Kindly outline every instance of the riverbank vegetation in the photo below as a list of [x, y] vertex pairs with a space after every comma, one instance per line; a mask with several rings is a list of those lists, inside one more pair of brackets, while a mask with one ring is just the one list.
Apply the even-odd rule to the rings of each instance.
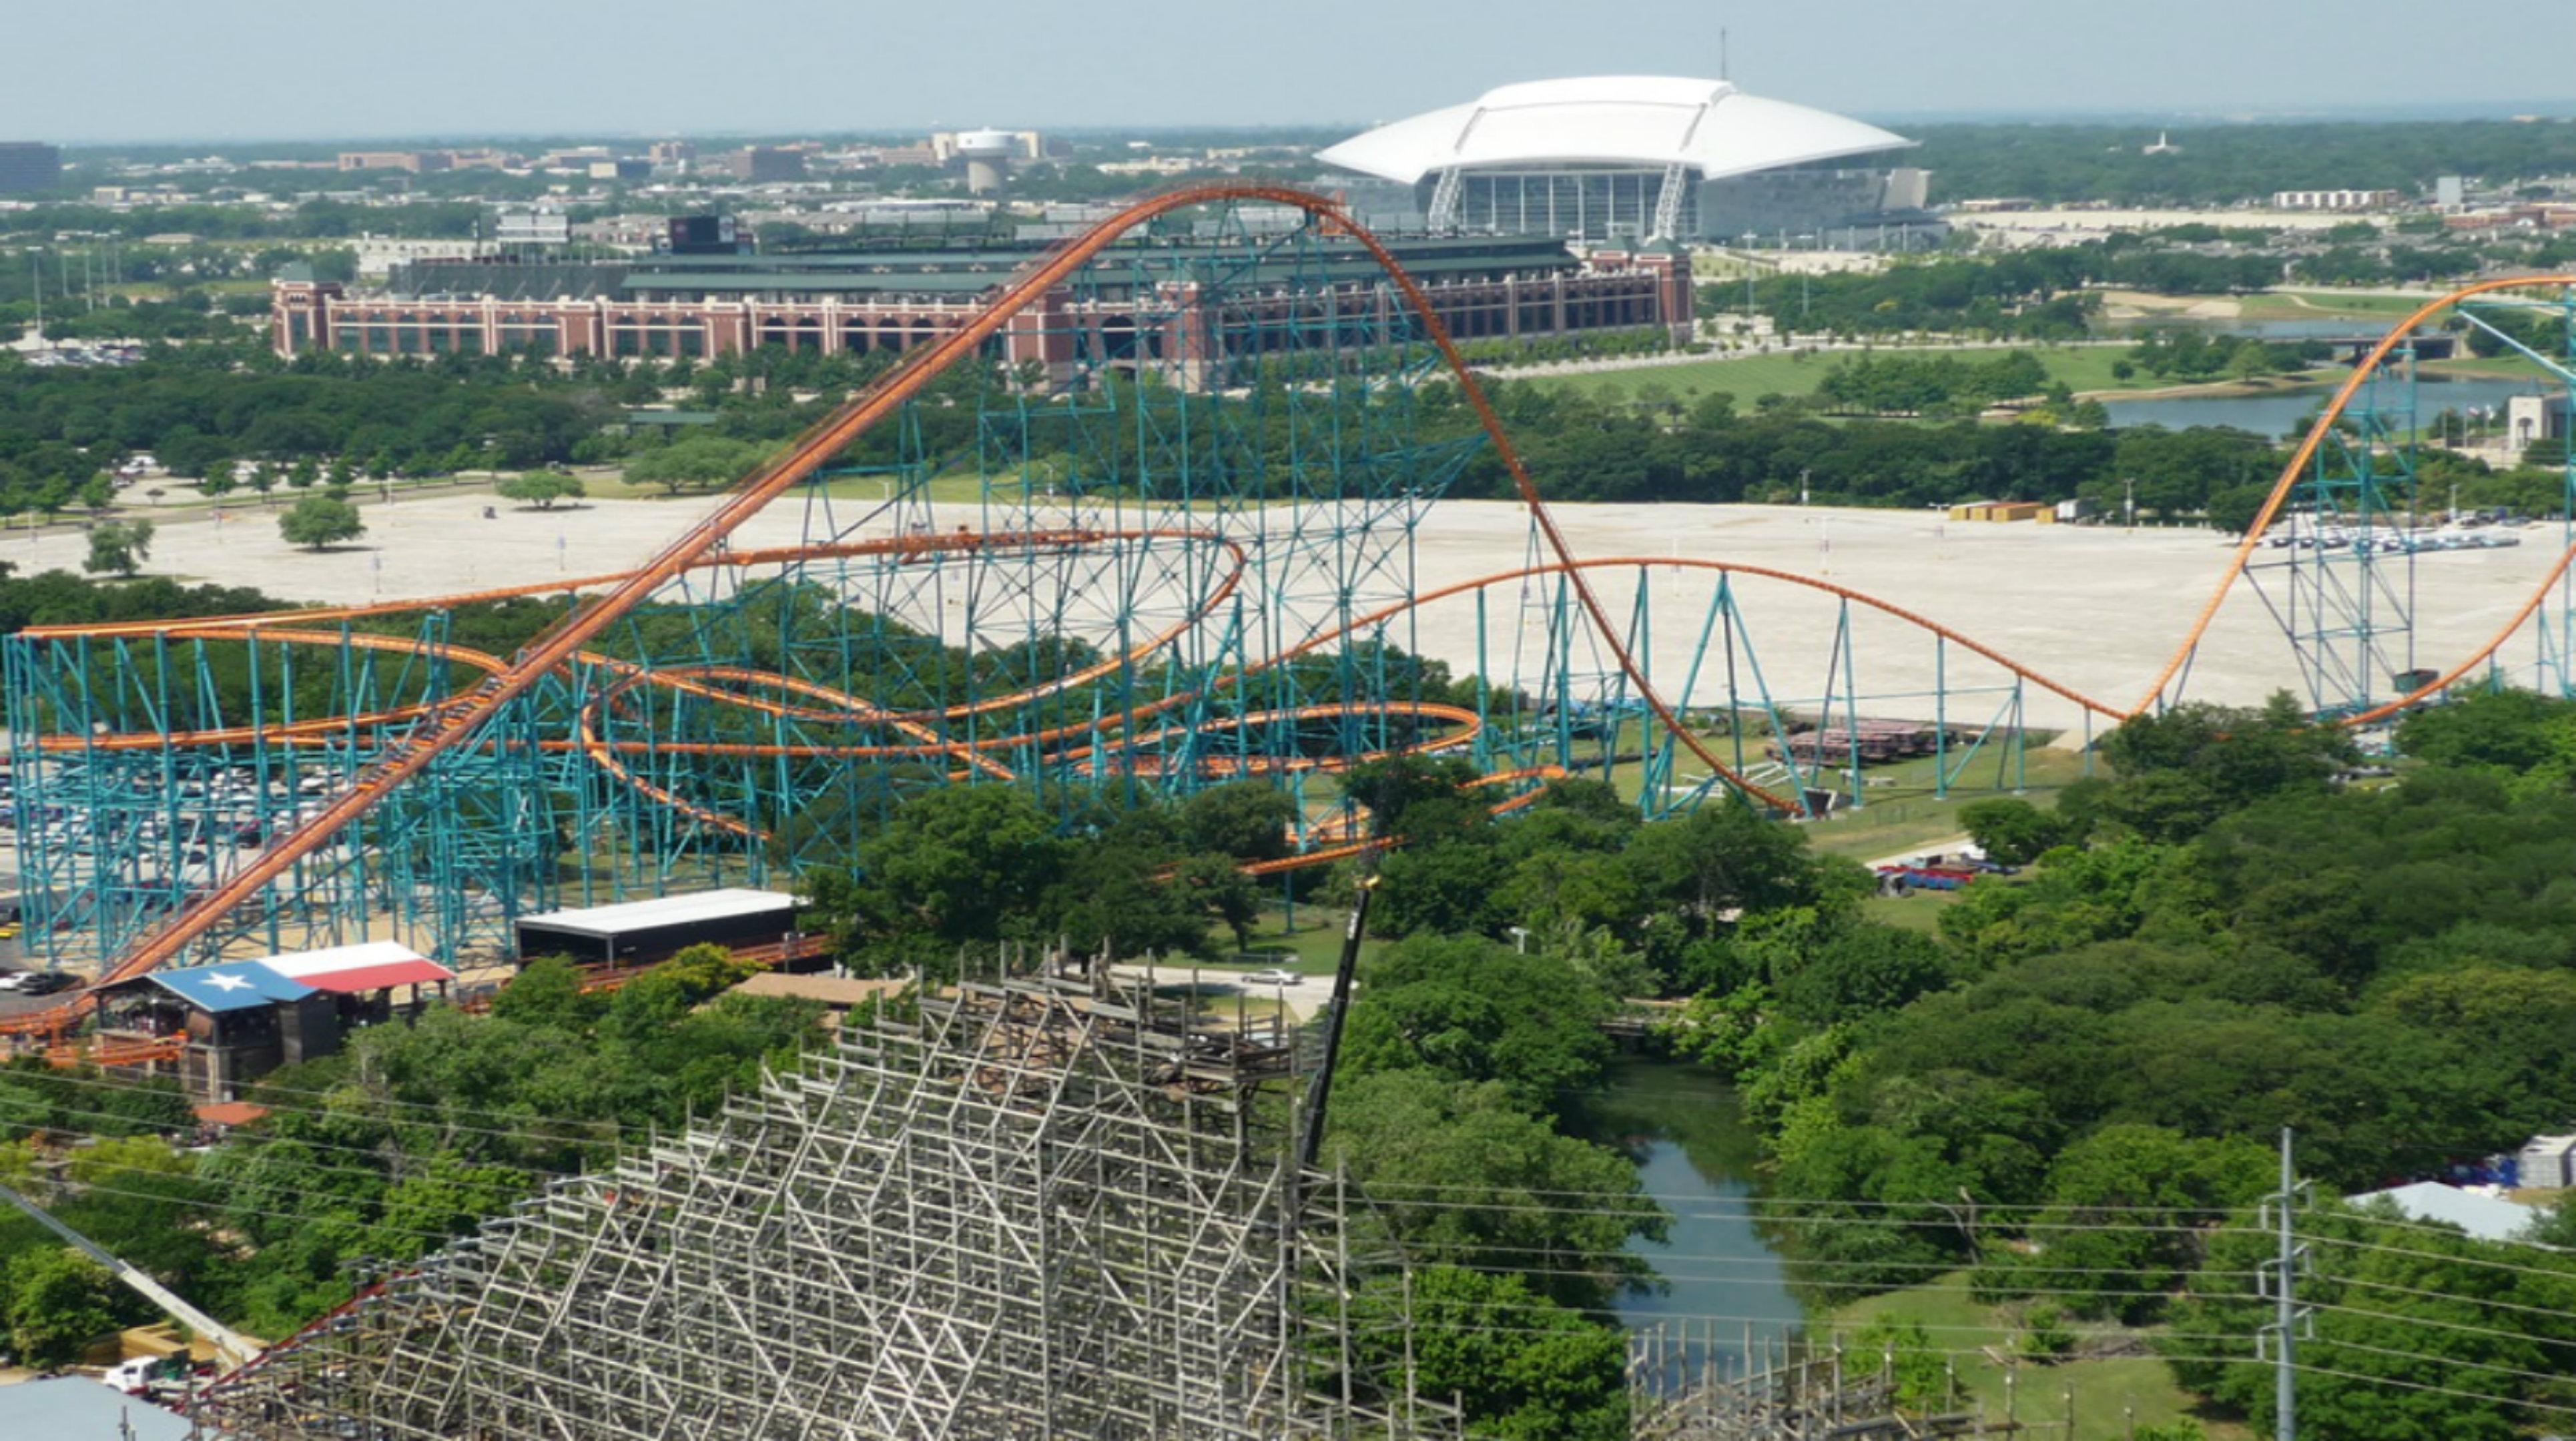
[[[1936, 935], [1856, 942], [1852, 923], [1820, 917], [1786, 938], [1740, 927], [1727, 979], [1705, 989], [1671, 1030], [1675, 1046], [1736, 1078], [1770, 1151], [1781, 1237], [1823, 1297], [1906, 1290], [1955, 1269], [1978, 1298], [2084, 1330], [2152, 1337], [2184, 1384], [2221, 1410], [2263, 1421], [2270, 1383], [2251, 1366], [2254, 1328], [2269, 1317], [2247, 1281], [2263, 1246], [2247, 1207], [2274, 1184], [2273, 1134], [2292, 1127], [2301, 1171], [2342, 1195], [2429, 1175], [2564, 1126], [2576, 1108], [2558, 1037], [2576, 1017], [2576, 954], [2565, 943], [2563, 876], [2576, 858], [2576, 796], [2553, 747], [2576, 730], [2576, 707], [2512, 694], [2472, 699], [2417, 717], [2399, 738], [2416, 760], [2394, 781], [2352, 783], [2349, 741], [2304, 725], [2286, 703], [2258, 713], [2188, 707], [2126, 726], [2104, 745], [2115, 779], [2078, 782], [2049, 814], [2006, 799], [1971, 809], [1968, 823], [1999, 856], [2041, 853], [2035, 875], [1982, 886], [1940, 912]], [[2353, 1434], [2504, 1437], [2563, 1395], [2547, 1377], [2576, 1341], [2576, 1262], [2328, 1203], [2311, 1220], [2323, 1304], [2302, 1390]], [[2435, 1370], [2459, 1396], [2407, 1390]]]

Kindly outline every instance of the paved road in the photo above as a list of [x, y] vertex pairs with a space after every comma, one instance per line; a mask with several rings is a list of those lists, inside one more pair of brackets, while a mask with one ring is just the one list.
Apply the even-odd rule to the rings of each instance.
[[1881, 867], [1915, 862], [1928, 855], [1955, 856], [1971, 844], [1971, 837], [1964, 832], [1950, 837], [1924, 842], [1908, 850], [1866, 862], [1873, 869]]
[[[1158, 986], [1188, 985], [1194, 974], [1205, 995], [1218, 996], [1231, 991], [1255, 998], [1277, 998], [1290, 1015], [1301, 1018], [1321, 1008], [1330, 999], [1333, 979], [1332, 975], [1304, 976], [1289, 984], [1253, 986], [1244, 982], [1250, 971], [1202, 967], [1194, 973], [1186, 967], [1165, 965], [1153, 968], [1151, 973]], [[1145, 966], [1122, 964], [1112, 968], [1123, 979], [1142, 980], [1149, 974]]]

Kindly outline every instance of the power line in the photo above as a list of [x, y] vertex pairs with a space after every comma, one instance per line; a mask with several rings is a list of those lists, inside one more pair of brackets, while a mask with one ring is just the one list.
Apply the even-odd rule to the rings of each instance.
[[2521, 1274], [2545, 1276], [2561, 1280], [2576, 1279], [2576, 1269], [2538, 1267], [2463, 1255], [2410, 1249], [2313, 1233], [2302, 1233], [2305, 1239], [2315, 1243], [2368, 1252], [2439, 1261]]
[[[2369, 1384], [2382, 1384], [2552, 1412], [2576, 1414], [2576, 1407], [2554, 1405], [2490, 1393], [2399, 1380], [2299, 1363], [2301, 1372], [2333, 1376]], [[2453, 1357], [2431, 1356], [2323, 1338], [2319, 1344], [2439, 1365], [2491, 1371], [2542, 1380], [2559, 1381], [2561, 1376], [2497, 1367]], [[213, 1210], [233, 1210], [219, 1203], [186, 1201], [153, 1193], [92, 1186], [98, 1192]], [[2271, 1364], [2242, 1356], [2182, 1356], [2160, 1355], [2159, 1359], [2178, 1364]], [[1777, 1318], [1682, 1312], [1686, 1319], [1776, 1325], [1800, 1324]], [[453, 1236], [382, 1224], [374, 1228], [380, 1232], [432, 1242], [453, 1241]], [[1990, 1359], [1986, 1348], [1908, 1347], [1909, 1351]], [[1463, 1329], [1501, 1334], [1555, 1334], [1555, 1328], [1507, 1328], [1481, 1326]], [[248, 1213], [306, 1222], [310, 1217], [297, 1213], [256, 1211]], [[1994, 1330], [2003, 1328], [1937, 1326], [1926, 1323], [1900, 1323], [1918, 1325], [1925, 1330]], [[2172, 1339], [2231, 1339], [2200, 1333], [2168, 1333]], [[2516, 1339], [2533, 1339], [2514, 1333], [2495, 1332]], [[1828, 1328], [1837, 1330], [1851, 1323], [1830, 1323]], [[2419, 1318], [2389, 1318], [2412, 1324]], [[2138, 1339], [2154, 1340], [2157, 1333], [2148, 1333]], [[2084, 1334], [2122, 1334], [2116, 1331]]]

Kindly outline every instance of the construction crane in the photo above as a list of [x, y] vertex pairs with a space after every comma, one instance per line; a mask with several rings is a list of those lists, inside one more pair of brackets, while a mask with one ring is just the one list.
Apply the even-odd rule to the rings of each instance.
[[114, 1274], [118, 1280], [150, 1301], [165, 1314], [211, 1344], [227, 1367], [239, 1367], [256, 1358], [264, 1347], [221, 1324], [136, 1267], [124, 1261], [54, 1217], [28, 1197], [11, 1188], [0, 1185], [0, 1196]]

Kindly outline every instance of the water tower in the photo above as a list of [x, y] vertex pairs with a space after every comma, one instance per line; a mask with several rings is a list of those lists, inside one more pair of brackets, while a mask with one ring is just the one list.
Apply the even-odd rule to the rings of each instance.
[[970, 194], [990, 194], [1002, 190], [1007, 179], [1010, 163], [1019, 150], [1018, 136], [1010, 132], [994, 130], [974, 130], [958, 134], [955, 153], [966, 162], [967, 187]]

